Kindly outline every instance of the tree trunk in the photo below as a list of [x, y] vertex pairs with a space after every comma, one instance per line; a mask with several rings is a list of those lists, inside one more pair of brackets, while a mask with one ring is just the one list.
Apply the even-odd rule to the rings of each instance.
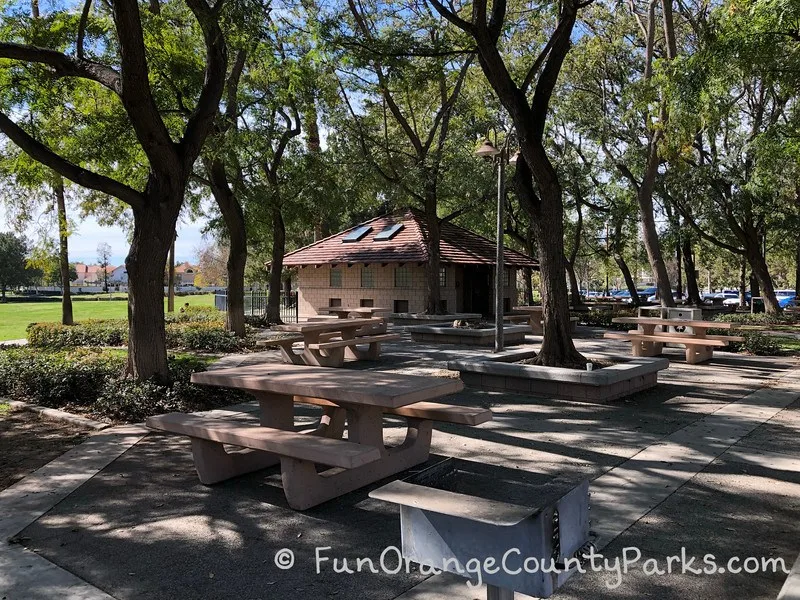
[[582, 305], [582, 298], [580, 293], [580, 289], [575, 272], [574, 265], [570, 262], [565, 260], [566, 268], [570, 283], [570, 303], [573, 307]]
[[230, 242], [230, 250], [226, 265], [227, 271], [227, 296], [226, 329], [239, 337], [245, 337], [245, 320], [244, 299], [245, 293], [244, 286], [246, 263], [247, 259], [246, 232], [242, 221], [241, 229], [235, 232], [229, 228]]
[[676, 262], [677, 272], [676, 289], [679, 299], [683, 297], [682, 267], [682, 244], [680, 240], [676, 244]]
[[569, 256], [565, 261], [567, 271], [570, 281], [570, 302], [573, 307], [582, 306], [583, 302], [580, 291], [580, 287], [578, 283], [575, 271], [575, 265], [580, 247], [583, 225], [583, 217], [580, 202], [576, 202], [577, 219], [573, 241]]
[[129, 280], [128, 317], [129, 321], [128, 372], [138, 380], [154, 378], [163, 381], [168, 380], [168, 374], [164, 314], [163, 271], [174, 236], [176, 223], [183, 193], [183, 187], [178, 186], [180, 198], [168, 198], [161, 202], [151, 196], [143, 208], [134, 208], [134, 228], [132, 242], [125, 262]]
[[657, 147], [657, 141], [652, 140], [650, 154], [648, 161], [648, 171], [637, 193], [637, 198], [642, 219], [644, 242], [651, 268], [656, 281], [659, 299], [662, 306], [674, 308], [675, 304], [672, 294], [672, 290], [660, 245], [654, 216], [653, 189], [658, 168]]
[[765, 258], [760, 250], [755, 249], [748, 253], [748, 262], [752, 270], [753, 279], [757, 287], [752, 293], [754, 297], [757, 291], [764, 303], [765, 312], [772, 315], [780, 313], [781, 310], [777, 300], [774, 287]]
[[796, 242], [795, 269], [795, 291], [796, 297], [800, 297], [800, 228], [798, 231], [798, 236]]
[[693, 252], [691, 236], [684, 235], [682, 242], [682, 255], [685, 273], [687, 296], [687, 302], [691, 304], [698, 305], [702, 303], [702, 300], [696, 275], [696, 266]]
[[636, 307], [640, 306], [640, 301], [635, 281], [625, 260], [622, 251], [623, 244], [622, 233], [622, 222], [615, 222], [612, 249], [612, 255], [616, 263], [622, 274], [631, 298], [631, 302], [632, 306]]
[[68, 251], [68, 223], [67, 221], [63, 179], [57, 175], [55, 187], [59, 236], [59, 258], [60, 276], [62, 288], [62, 324], [67, 325], [73, 325], [73, 309], [71, 297], [69, 260]]
[[174, 313], [175, 307], [175, 238], [174, 236], [170, 248], [168, 262], [167, 303], [167, 312]]
[[636, 307], [640, 306], [640, 301], [635, 282], [627, 263], [621, 253], [614, 252], [613, 255], [615, 261], [622, 274], [628, 290], [630, 294], [632, 306]]
[[272, 209], [273, 232], [272, 255], [267, 306], [267, 320], [269, 324], [282, 323], [280, 315], [280, 298], [282, 279], [283, 259], [285, 252], [285, 225], [280, 207], [276, 204]]
[[425, 240], [428, 256], [428, 262], [426, 266], [426, 299], [425, 314], [441, 314], [440, 261], [440, 224], [437, 211], [437, 202], [435, 193], [430, 182], [426, 186], [426, 195], [425, 210], [427, 229]]
[[518, 197], [530, 216], [537, 242], [540, 266], [541, 291], [543, 310], [543, 339], [540, 351], [534, 361], [537, 365], [584, 369], [587, 361], [576, 349], [569, 331], [570, 317], [566, 280], [564, 276], [566, 261], [564, 253], [563, 232], [563, 202], [560, 186], [554, 172], [547, 188], [539, 183], [540, 199], [536, 202], [531, 174], [526, 162], [519, 160], [514, 177], [514, 183]]
[[224, 163], [219, 159], [205, 161], [206, 169], [208, 173], [212, 193], [223, 217], [230, 241], [230, 248], [226, 266], [227, 270], [227, 298], [226, 329], [240, 337], [245, 337], [244, 285], [247, 256], [247, 234], [244, 213], [240, 204], [229, 184]]
[[741, 258], [740, 272], [739, 289], [739, 308], [745, 308], [746, 304], [747, 282], [747, 260], [743, 255]]

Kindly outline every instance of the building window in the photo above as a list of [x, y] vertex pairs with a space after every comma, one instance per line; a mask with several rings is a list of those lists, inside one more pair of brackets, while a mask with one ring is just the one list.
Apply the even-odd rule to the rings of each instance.
[[340, 307], [342, 306], [342, 302], [341, 298], [331, 298], [330, 297], [328, 306], [331, 307]]
[[409, 300], [394, 300], [394, 313], [409, 313]]
[[447, 287], [447, 271], [446, 267], [442, 267], [440, 268], [439, 277], [439, 281], [440, 287], [444, 288]]
[[504, 276], [504, 286], [506, 287], [510, 287], [511, 285], [511, 277], [512, 269], [505, 269]]
[[361, 270], [361, 288], [374, 288], [374, 269], [368, 265], [364, 265]]
[[411, 288], [411, 270], [407, 267], [401, 267], [399, 266], [395, 268], [395, 287], [400, 288]]
[[442, 298], [439, 302], [439, 308], [441, 312], [446, 313], [447, 313], [447, 300], [443, 299]]
[[365, 307], [374, 307], [374, 300], [372, 299], [360, 299], [360, 307], [364, 308]]
[[330, 270], [330, 288], [342, 288], [342, 269], [338, 268], [333, 268], [333, 266]]
[[507, 314], [511, 312], [511, 302], [510, 298], [506, 297], [503, 300], [503, 312]]

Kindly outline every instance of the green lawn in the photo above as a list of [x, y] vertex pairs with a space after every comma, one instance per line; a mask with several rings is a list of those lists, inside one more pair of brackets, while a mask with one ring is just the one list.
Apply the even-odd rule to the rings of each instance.
[[[59, 322], [61, 318], [61, 308], [60, 299], [52, 302], [42, 302], [10, 303], [0, 304], [0, 341], [6, 340], [21, 339], [26, 337], [26, 327], [33, 322]], [[73, 301], [74, 320], [126, 318], [127, 314], [127, 303], [123, 300], [113, 300], [109, 301]], [[186, 302], [191, 306], [214, 306], [214, 294], [202, 294], [204, 295], [184, 296], [176, 297], [176, 311]]]

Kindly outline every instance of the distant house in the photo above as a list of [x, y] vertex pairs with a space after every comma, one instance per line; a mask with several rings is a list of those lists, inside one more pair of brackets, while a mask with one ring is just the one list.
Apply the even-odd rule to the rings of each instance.
[[[102, 285], [104, 281], [103, 270], [101, 266], [97, 265], [88, 265], [81, 263], [76, 263], [75, 265], [77, 277], [75, 281], [71, 282], [72, 285], [81, 286], [89, 286]], [[109, 266], [109, 283], [110, 281], [110, 275], [116, 267]]]
[[121, 265], [117, 267], [108, 267], [112, 270], [109, 273], [108, 278], [109, 284], [116, 285], [126, 285], [128, 282], [128, 276], [127, 271], [125, 265]]
[[175, 266], [175, 284], [178, 286], [191, 286], [195, 285], [195, 277], [198, 271], [197, 267], [187, 262], [179, 264]]
[[[428, 232], [424, 214], [409, 210], [398, 214], [381, 216], [287, 254], [284, 259], [284, 267], [298, 267], [299, 314], [304, 317], [317, 314], [319, 308], [330, 306], [376, 306], [385, 307], [396, 313], [423, 312], [426, 304], [425, 266], [429, 257], [424, 240]], [[449, 222], [442, 222], [440, 252], [441, 309], [450, 312], [473, 312], [488, 315], [493, 313], [495, 242]], [[507, 248], [504, 255], [505, 271], [504, 307], [507, 312], [517, 303], [516, 270], [525, 267], [538, 268], [538, 263], [531, 257]]]

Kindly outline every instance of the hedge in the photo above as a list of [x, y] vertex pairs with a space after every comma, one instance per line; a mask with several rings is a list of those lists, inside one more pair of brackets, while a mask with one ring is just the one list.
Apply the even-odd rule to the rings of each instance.
[[169, 382], [144, 381], [138, 382], [124, 376], [126, 353], [120, 350], [85, 348], [53, 351], [23, 347], [0, 349], [0, 396], [27, 401], [54, 408], [62, 408], [117, 422], [139, 422], [148, 416], [170, 412], [189, 412], [216, 408], [245, 400], [246, 394], [230, 390], [190, 384], [191, 373], [205, 370], [207, 361], [195, 356], [170, 356], [169, 361]]
[[[181, 349], [208, 352], [233, 352], [255, 348], [255, 340], [252, 328], [247, 328], [246, 338], [239, 338], [227, 331], [218, 311], [209, 307], [190, 308], [186, 312], [168, 315], [166, 325], [166, 339], [168, 349]], [[128, 321], [123, 319], [83, 320], [70, 327], [55, 323], [34, 323], [27, 327], [27, 338], [30, 346], [40, 348], [57, 349], [102, 346], [125, 346], [128, 340]]]

